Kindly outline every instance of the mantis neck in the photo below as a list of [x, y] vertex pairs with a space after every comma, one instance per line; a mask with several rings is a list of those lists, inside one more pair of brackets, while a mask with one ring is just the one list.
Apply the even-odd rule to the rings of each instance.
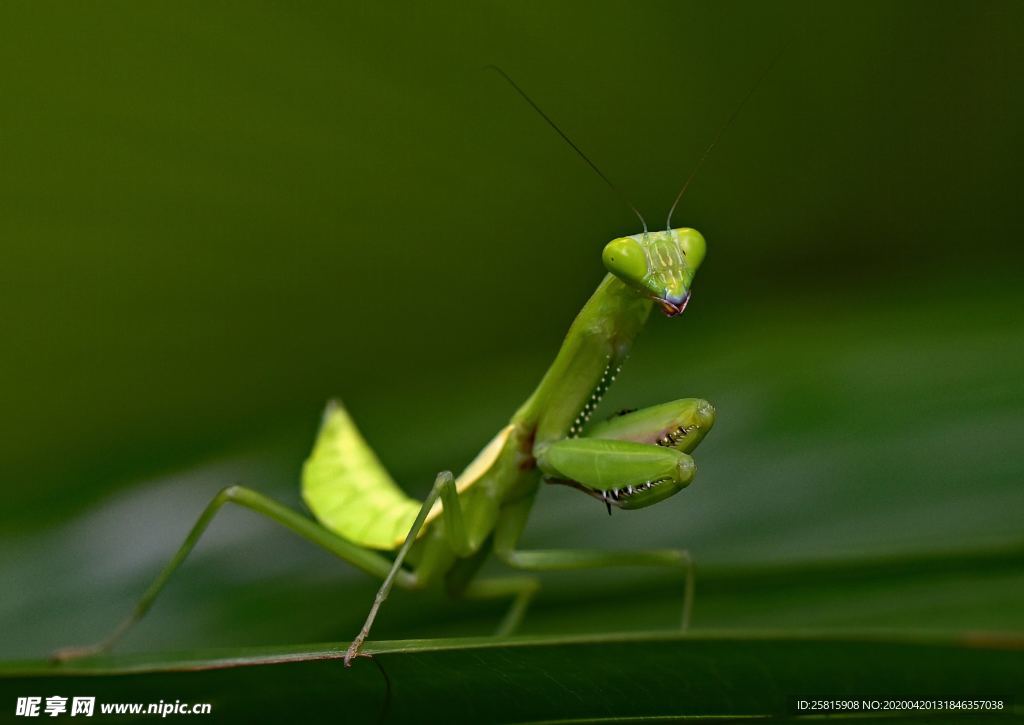
[[631, 290], [617, 278], [608, 274], [574, 320], [555, 360], [534, 392], [513, 417], [513, 422], [533, 432], [534, 449], [557, 440], [578, 435], [602, 396], [610, 386], [630, 351], [634, 340], [649, 316], [654, 303]]

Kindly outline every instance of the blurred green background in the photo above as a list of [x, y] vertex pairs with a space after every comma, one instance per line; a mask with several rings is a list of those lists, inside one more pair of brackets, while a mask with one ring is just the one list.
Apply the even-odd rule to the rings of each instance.
[[[217, 489], [238, 480], [298, 506], [298, 474], [326, 397], [342, 396], [396, 478], [419, 494], [439, 469], [461, 467], [524, 399], [549, 363], [571, 319], [601, 277], [601, 245], [637, 228], [631, 213], [485, 64], [503, 65], [633, 199], [655, 228], [702, 151], [781, 47], [784, 53], [697, 176], [674, 220], [704, 232], [710, 251], [686, 316], [652, 320], [604, 410], [701, 395], [717, 404], [720, 423], [698, 453], [698, 483], [662, 507], [608, 518], [601, 506], [569, 489], [543, 490], [526, 543], [547, 546], [688, 546], [711, 575], [697, 603], [697, 626], [806, 626], [1024, 629], [1024, 568], [1018, 555], [998, 564], [873, 570], [843, 580], [713, 577], [716, 568], [1014, 548], [1024, 512], [1024, 307], [1021, 197], [1024, 6], [1016, 2], [681, 3], [103, 3], [4, 3], [0, 8], [0, 206], [3, 434], [0, 438], [0, 656], [29, 656], [101, 634], [125, 612]], [[245, 512], [228, 511], [127, 648], [346, 639], [367, 608], [374, 583]], [[632, 575], [589, 573], [548, 580], [531, 631], [663, 627], [672, 621], [676, 584]], [[377, 630], [381, 637], [485, 632], [495, 608], [398, 596]]]

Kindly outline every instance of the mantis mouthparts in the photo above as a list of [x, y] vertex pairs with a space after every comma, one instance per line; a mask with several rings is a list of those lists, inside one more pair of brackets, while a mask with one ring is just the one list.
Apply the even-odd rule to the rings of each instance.
[[664, 313], [668, 317], [674, 317], [680, 315], [686, 308], [692, 294], [688, 291], [679, 303], [675, 303], [669, 300], [658, 298], [655, 300], [661, 307]]

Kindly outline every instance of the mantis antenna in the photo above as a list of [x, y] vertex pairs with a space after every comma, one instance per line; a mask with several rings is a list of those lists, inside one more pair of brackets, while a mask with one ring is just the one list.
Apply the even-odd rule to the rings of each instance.
[[675, 199], [667, 215], [666, 229], [671, 231], [673, 214], [691, 182], [715, 146], [738, 116], [745, 105], [761, 84], [778, 61], [785, 49], [785, 45], [775, 56], [754, 83], [726, 121], [719, 129], [716, 135], [707, 147], [687, 178]]
[[538, 105], [503, 69], [496, 65], [491, 64], [484, 67], [496, 72], [503, 77], [522, 98], [541, 116], [598, 175], [621, 199], [633, 212], [641, 222], [644, 234], [649, 231], [645, 220], [637, 208], [629, 199], [567, 135]]

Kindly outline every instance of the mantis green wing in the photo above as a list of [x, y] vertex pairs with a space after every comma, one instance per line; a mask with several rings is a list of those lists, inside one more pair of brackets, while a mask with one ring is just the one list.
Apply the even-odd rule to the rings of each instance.
[[[325, 528], [351, 542], [370, 549], [395, 550], [404, 542], [422, 506], [422, 502], [408, 497], [389, 475], [340, 402], [332, 400], [327, 406], [315, 445], [303, 468], [302, 481], [302, 496], [312, 513]], [[489, 474], [512, 443], [513, 424], [500, 431], [454, 481], [454, 493], [463, 494]], [[442, 504], [437, 500], [426, 515], [421, 534], [442, 515]]]
[[393, 550], [405, 537], [417, 516], [421, 503], [407, 496], [391, 478], [340, 402], [331, 401], [327, 407], [316, 443], [304, 466], [302, 476], [302, 497], [313, 514], [325, 527], [355, 544], [378, 550]]

